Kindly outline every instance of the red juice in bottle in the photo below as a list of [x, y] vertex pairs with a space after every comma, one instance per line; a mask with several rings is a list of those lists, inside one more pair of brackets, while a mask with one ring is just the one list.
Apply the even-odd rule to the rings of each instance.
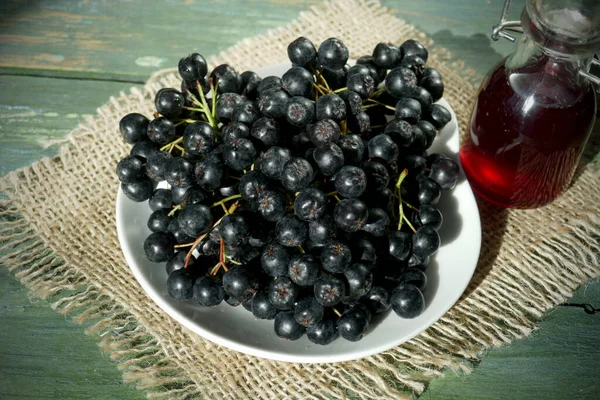
[[563, 63], [545, 55], [509, 71], [505, 60], [489, 73], [480, 89], [468, 129], [468, 135], [461, 144], [460, 161], [474, 191], [483, 198], [501, 207], [526, 208], [535, 208], [549, 203], [566, 190], [576, 169], [581, 154], [589, 136], [595, 119], [596, 101], [593, 87], [586, 84], [574, 84], [572, 74]]

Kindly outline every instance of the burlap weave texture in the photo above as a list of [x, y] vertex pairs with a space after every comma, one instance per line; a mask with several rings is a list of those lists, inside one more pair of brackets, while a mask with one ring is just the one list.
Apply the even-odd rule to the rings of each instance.
[[[599, 172], [591, 166], [582, 168], [569, 191], [552, 205], [536, 210], [506, 212], [480, 201], [483, 235], [482, 252], [475, 276], [461, 299], [441, 320], [412, 340], [390, 351], [357, 361], [334, 364], [287, 364], [244, 355], [208, 342], [178, 325], [146, 296], [124, 261], [116, 234], [114, 208], [118, 184], [114, 171], [117, 161], [129, 151], [118, 135], [118, 120], [129, 111], [152, 115], [154, 93], [163, 86], [178, 87], [176, 74], [160, 72], [141, 89], [135, 88], [98, 109], [98, 115], [72, 132], [70, 145], [63, 147], [58, 157], [41, 161], [5, 177], [0, 184], [8, 199], [0, 200], [0, 245], [5, 255], [0, 262], [15, 272], [16, 276], [37, 295], [50, 299], [58, 311], [71, 314], [76, 321], [89, 324], [88, 332], [100, 335], [103, 348], [120, 364], [126, 380], [134, 381], [152, 397], [181, 398], [356, 398], [367, 399], [401, 398], [422, 392], [427, 382], [443, 373], [445, 368], [468, 371], [485, 350], [528, 334], [545, 311], [566, 299], [579, 284], [600, 273], [600, 213]], [[430, 63], [442, 72], [446, 85], [445, 97], [455, 110], [462, 130], [466, 125], [476, 89], [471, 83], [478, 78], [458, 62], [450, 63], [446, 50], [434, 46], [426, 36], [386, 12], [376, 1], [353, 0], [332, 2], [304, 14], [284, 28], [244, 41], [210, 60], [212, 66], [226, 62], [240, 71], [285, 61], [287, 44], [298, 36], [306, 36], [317, 43], [333, 35], [345, 41], [354, 59], [369, 53], [379, 41], [401, 42], [414, 37], [430, 45]], [[598, 149], [592, 142], [584, 158], [589, 159]]]

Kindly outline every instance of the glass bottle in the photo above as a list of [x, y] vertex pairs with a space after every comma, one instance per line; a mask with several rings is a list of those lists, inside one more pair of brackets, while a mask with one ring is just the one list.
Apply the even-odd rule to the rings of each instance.
[[[568, 188], [594, 123], [596, 108], [596, 93], [589, 80], [598, 81], [588, 72], [595, 53], [600, 49], [600, 0], [527, 0], [521, 16], [522, 36], [515, 52], [502, 61], [488, 73], [481, 86], [471, 117], [468, 134], [461, 144], [460, 159], [466, 175], [474, 191], [483, 198], [501, 207], [534, 208], [551, 202]], [[516, 22], [509, 22], [504, 25], [515, 27]], [[505, 3], [505, 16], [508, 8]]]

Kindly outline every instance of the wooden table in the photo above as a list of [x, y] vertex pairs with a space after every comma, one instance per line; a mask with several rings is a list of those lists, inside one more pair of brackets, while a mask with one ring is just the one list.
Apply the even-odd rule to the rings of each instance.
[[[134, 0], [115, 3], [97, 0], [77, 1], [29, 1], [5, 0], [0, 3], [0, 164], [1, 175], [44, 157], [56, 154], [57, 147], [44, 148], [49, 141], [62, 137], [111, 96], [134, 85], [141, 85], [155, 69], [176, 66], [179, 58], [193, 50], [210, 56], [242, 39], [281, 25], [295, 18], [299, 12], [321, 2], [316, 0], [203, 1], [179, 0], [165, 2]], [[145, 395], [123, 382], [115, 364], [95, 345], [97, 338], [86, 336], [82, 327], [55, 313], [45, 301], [30, 300], [27, 292], [4, 267], [0, 269], [0, 398], [59, 398], [63, 399], [108, 398], [141, 398]], [[469, 376], [458, 376], [451, 372], [433, 382], [423, 398], [498, 398], [547, 399], [600, 398], [600, 315], [587, 315], [581, 308], [558, 307], [546, 316], [540, 326], [530, 337], [491, 351]], [[492, 43], [489, 38], [491, 27], [499, 18], [503, 2], [499, 0], [395, 0], [383, 0], [392, 13], [413, 23], [468, 64], [483, 73], [514, 48], [509, 42]], [[594, 280], [585, 284], [575, 295], [571, 302], [600, 305], [600, 280]], [[513, 1], [513, 17], [518, 17], [524, 1]]]

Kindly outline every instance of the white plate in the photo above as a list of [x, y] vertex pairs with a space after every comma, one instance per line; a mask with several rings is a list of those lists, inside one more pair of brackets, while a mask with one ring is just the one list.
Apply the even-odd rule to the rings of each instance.
[[[176, 301], [168, 295], [166, 287], [167, 276], [164, 265], [150, 262], [144, 257], [143, 242], [150, 232], [145, 224], [151, 212], [146, 202], [136, 203], [130, 200], [119, 190], [116, 206], [117, 229], [120, 243], [127, 262], [136, 278], [151, 299], [162, 309], [181, 324], [210, 341], [247, 354], [281, 361], [311, 363], [324, 362], [337, 362], [361, 358], [387, 350], [409, 340], [433, 324], [448, 311], [460, 297], [473, 275], [479, 255], [481, 240], [480, 218], [474, 196], [461, 170], [461, 176], [455, 189], [449, 193], [443, 193], [440, 205], [444, 220], [440, 233], [442, 244], [427, 270], [428, 286], [425, 292], [426, 308], [421, 315], [413, 319], [401, 319], [391, 312], [383, 316], [374, 316], [367, 335], [360, 342], [350, 342], [340, 338], [327, 346], [314, 345], [305, 337], [293, 342], [281, 340], [273, 332], [273, 321], [257, 320], [241, 306], [232, 307], [225, 303], [213, 308], [201, 308], [192, 300], [185, 302]], [[438, 102], [451, 110], [452, 119], [436, 139], [430, 150], [447, 155], [458, 161], [459, 138], [456, 116], [447, 102], [443, 99]], [[289, 64], [281, 64], [255, 70], [261, 76], [275, 75], [280, 76], [289, 68]]]

